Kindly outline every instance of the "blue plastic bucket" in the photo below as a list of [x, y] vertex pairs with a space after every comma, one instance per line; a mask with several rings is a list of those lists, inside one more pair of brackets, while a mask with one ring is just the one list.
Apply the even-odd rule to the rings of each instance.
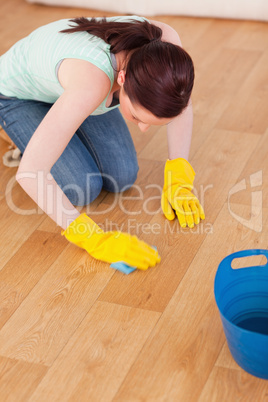
[[224, 331], [230, 351], [234, 359], [244, 370], [253, 375], [264, 379], [268, 379], [268, 262], [264, 265], [234, 269], [230, 266], [234, 259], [255, 255], [265, 255], [268, 261], [268, 251], [260, 249], [254, 250], [246, 250], [234, 253], [223, 259], [218, 268], [215, 279], [214, 288], [215, 299], [220, 313]]

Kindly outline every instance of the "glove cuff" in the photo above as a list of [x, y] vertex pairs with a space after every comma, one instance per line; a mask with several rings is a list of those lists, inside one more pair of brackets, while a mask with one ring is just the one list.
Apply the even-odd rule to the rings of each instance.
[[88, 239], [95, 233], [103, 233], [103, 230], [89, 217], [84, 213], [83, 213], [72, 222], [64, 232], [62, 229], [61, 235], [64, 236], [69, 241], [81, 247], [84, 240]]
[[165, 166], [165, 177], [167, 177], [170, 171], [175, 176], [174, 178], [176, 182], [176, 176], [179, 182], [180, 181], [181, 181], [181, 185], [188, 188], [190, 186], [192, 189], [195, 176], [195, 172], [193, 168], [189, 162], [186, 159], [182, 158], [176, 158], [178, 159], [167, 160]]
[[167, 159], [165, 167], [168, 168], [170, 170], [174, 171], [178, 171], [182, 173], [185, 173], [187, 176], [192, 178], [192, 180], [194, 180], [195, 174], [195, 172], [193, 168], [189, 162], [186, 159], [182, 158], [178, 158], [176, 159], [171, 159], [173, 160]]

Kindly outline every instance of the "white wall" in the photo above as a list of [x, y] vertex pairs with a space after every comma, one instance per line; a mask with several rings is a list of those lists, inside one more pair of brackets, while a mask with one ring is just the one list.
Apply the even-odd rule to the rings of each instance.
[[212, 17], [259, 20], [268, 21], [268, 0], [28, 0], [26, 1], [54, 5], [61, 5], [88, 8], [107, 11], [143, 15], [150, 16], [168, 14], [191, 16]]

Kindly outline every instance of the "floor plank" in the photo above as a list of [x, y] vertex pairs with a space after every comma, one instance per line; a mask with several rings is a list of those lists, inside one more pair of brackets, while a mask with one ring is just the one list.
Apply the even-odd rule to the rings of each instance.
[[[208, 401], [215, 402], [222, 400], [227, 400], [231, 402], [236, 402], [240, 401], [246, 402], [263, 401], [263, 402], [268, 400], [268, 394], [267, 381], [256, 378], [242, 371], [238, 371], [219, 367], [215, 367], [212, 372], [204, 389], [201, 396], [198, 400], [198, 402], [204, 402]], [[251, 392], [254, 387], [254, 394]]]
[[268, 36], [268, 27], [266, 22], [260, 22], [256, 24], [252, 21], [244, 21], [238, 24], [236, 32], [232, 36], [227, 42], [226, 45], [229, 48], [242, 49], [246, 49], [266, 51], [267, 50]]
[[23, 244], [13, 257], [9, 261], [0, 272], [0, 329], [4, 325], [28, 295], [44, 274], [67, 245], [66, 240], [59, 238], [58, 234], [50, 234], [36, 230]]
[[[250, 73], [241, 88], [234, 96], [232, 100], [216, 126], [217, 127], [222, 129], [242, 131], [253, 133], [258, 133], [262, 134], [266, 131], [268, 123], [267, 109], [268, 87], [267, 83], [268, 77], [267, 65], [268, 61], [268, 52], [264, 52], [259, 58], [255, 66]], [[252, 98], [254, 98], [254, 103], [252, 103]]]
[[[240, 89], [262, 55], [260, 51], [233, 49], [223, 47], [212, 53], [214, 58], [209, 61], [200, 54], [195, 57], [196, 65], [196, 84], [193, 93], [194, 122], [191, 155], [193, 155], [208, 138], [212, 143], [214, 140], [213, 131], [215, 127], [223, 128], [232, 131], [244, 132], [246, 127], [241, 123], [242, 119], [238, 119], [239, 124], [234, 127], [224, 125], [224, 122], [229, 121], [229, 115], [225, 112], [228, 108], [231, 100], [236, 96], [238, 89]], [[240, 109], [238, 100], [233, 106], [235, 110]], [[253, 132], [258, 133], [259, 127], [255, 127]], [[259, 124], [253, 118], [254, 124]], [[219, 120], [223, 123], [220, 126]]]
[[87, 253], [75, 246], [69, 244], [43, 276], [26, 299], [20, 305], [5, 325], [0, 332], [0, 355], [39, 364], [51, 365], [76, 329], [80, 324], [107, 283], [114, 273], [107, 264], [88, 258]]
[[[38, 387], [30, 400], [39, 402], [48, 400], [59, 401], [90, 401], [100, 401], [107, 402], [112, 400], [127, 372], [135, 360], [159, 318], [158, 313], [99, 302], [97, 302], [87, 315], [78, 329], [60, 354], [56, 362], [51, 368]], [[63, 372], [62, 367], [66, 368]]]
[[39, 364], [30, 364], [26, 362], [18, 360], [6, 358], [7, 357], [0, 356], [0, 390], [1, 400], [7, 402], [23, 402], [30, 399], [29, 398], [46, 373], [47, 371], [47, 367]]
[[5, 191], [5, 197], [0, 202], [1, 229], [2, 233], [1, 240], [0, 268], [0, 271], [9, 260], [18, 250], [21, 246], [23, 242], [25, 242], [45, 218], [44, 214], [21, 188], [17, 182], [16, 184], [14, 172], [8, 186]]
[[232, 201], [242, 204], [251, 205], [254, 201], [253, 193], [261, 191], [262, 203], [263, 207], [264, 206], [268, 205], [268, 171], [267, 154], [268, 132], [268, 128], [260, 140], [257, 146], [250, 157], [245, 166], [239, 177], [238, 182], [237, 191], [232, 197]]

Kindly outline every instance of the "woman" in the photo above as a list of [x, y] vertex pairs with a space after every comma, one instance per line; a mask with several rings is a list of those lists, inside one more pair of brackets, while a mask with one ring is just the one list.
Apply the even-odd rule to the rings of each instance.
[[[144, 242], [126, 233], [102, 231], [87, 214], [81, 214], [73, 205], [85, 205], [93, 201], [103, 188], [115, 192], [129, 188], [135, 181], [138, 169], [136, 154], [130, 134], [118, 108], [120, 103], [123, 117], [137, 124], [143, 133], [152, 125], [167, 125], [169, 156], [165, 168], [161, 206], [167, 219], [174, 219], [176, 214], [182, 226], [192, 227], [204, 218], [203, 210], [195, 196], [191, 193], [195, 172], [187, 160], [190, 146], [192, 127], [192, 110], [190, 98], [194, 80], [194, 70], [191, 58], [181, 47], [180, 39], [175, 31], [166, 24], [134, 16], [102, 19], [91, 19], [81, 18], [73, 20], [60, 20], [39, 28], [17, 43], [0, 58], [0, 122], [6, 132], [23, 154], [16, 178], [22, 187], [37, 204], [63, 229], [62, 233], [68, 240], [85, 249], [95, 258], [108, 262], [123, 261], [140, 269], [146, 269], [161, 261], [158, 253]], [[41, 172], [43, 183], [40, 196], [40, 176]]]

